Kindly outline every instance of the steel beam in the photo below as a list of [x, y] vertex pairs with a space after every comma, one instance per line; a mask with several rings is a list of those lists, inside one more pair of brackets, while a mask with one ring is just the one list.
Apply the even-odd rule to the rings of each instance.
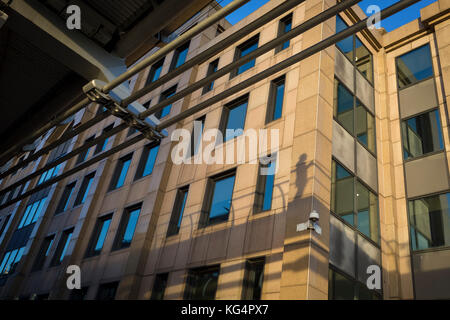
[[114, 135], [128, 127], [125, 123], [123, 123], [106, 132], [91, 141], [85, 142], [82, 146], [61, 157], [39, 169], [22, 179], [12, 184], [0, 192], [3, 194], [11, 190], [13, 190], [17, 187], [38, 176], [45, 172], [70, 159], [84, 151], [100, 143], [105, 139]]
[[109, 112], [105, 112], [93, 118], [71, 130], [65, 133], [56, 141], [48, 145], [30, 156], [26, 159], [20, 163], [12, 167], [0, 175], [0, 180], [17, 170], [22, 168], [26, 166], [31, 162], [37, 159], [41, 156], [49, 152], [65, 142], [91, 127], [92, 126], [100, 122], [110, 116]]
[[62, 180], [108, 157], [138, 142], [144, 139], [145, 137], [142, 133], [141, 135], [136, 136], [117, 146], [112, 148], [85, 162], [60, 175], [53, 178], [49, 180], [13, 199], [0, 206], [0, 210], [1, 210], [21, 200]]
[[102, 92], [107, 93], [147, 67], [155, 62], [193, 37], [228, 15], [251, 0], [235, 0], [206, 19], [200, 22], [194, 27], [183, 34], [159, 50], [149, 57], [145, 59], [103, 87]]
[[326, 10], [320, 14], [310, 19], [288, 32], [263, 45], [245, 56], [231, 63], [220, 69], [213, 74], [202, 79], [177, 93], [171, 97], [151, 107], [139, 115], [139, 119], [144, 119], [148, 116], [161, 110], [166, 106], [171, 104], [181, 99], [187, 95], [209, 84], [216, 79], [229, 73], [248, 62], [264, 54], [312, 28], [333, 17], [338, 13], [360, 2], [362, 0], [348, 0], [340, 3]]
[[232, 45], [250, 33], [283, 14], [287, 11], [304, 2], [306, 0], [289, 0], [284, 2], [261, 17], [238, 30], [216, 44], [188, 60], [181, 66], [132, 94], [127, 98], [122, 101], [121, 105], [125, 107], [126, 106], [177, 76], [195, 66], [213, 57], [226, 48]]
[[[247, 88], [252, 85], [269, 77], [309, 57], [350, 36], [367, 28], [369, 17], [328, 38], [304, 50], [277, 64], [244, 81], [229, 89], [224, 91], [205, 101], [192, 107], [185, 111], [157, 125], [156, 129], [161, 130], [165, 129], [174, 124], [226, 98]], [[419, 2], [421, 0], [402, 0], [381, 11], [381, 18], [383, 19], [392, 15], [406, 8], [415, 3]]]

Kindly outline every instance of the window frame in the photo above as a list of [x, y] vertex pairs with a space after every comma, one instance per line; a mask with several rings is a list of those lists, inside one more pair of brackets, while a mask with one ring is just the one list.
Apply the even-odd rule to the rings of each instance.
[[[207, 73], [206, 72], [206, 77], [208, 77], [216, 72], [217, 72], [220, 60], [220, 58], [217, 58], [208, 64]], [[212, 81], [212, 82], [207, 85], [204, 86], [202, 90], [202, 95], [203, 95], [213, 90], [214, 88], [215, 80]]]
[[[121, 217], [119, 225], [117, 229], [113, 244], [112, 251], [116, 251], [124, 249], [130, 248], [138, 225], [139, 219], [141, 216], [142, 207], [142, 203], [139, 203], [128, 207], [124, 209]], [[132, 238], [130, 242], [124, 242], [124, 237], [130, 221], [131, 214], [139, 209], [138, 216], [136, 222], [133, 232]]]
[[55, 234], [53, 234], [45, 237], [42, 242], [37, 256], [36, 257], [33, 263], [32, 270], [32, 272], [39, 271], [43, 269], [48, 258], [49, 258], [50, 254], [55, 242]]
[[[428, 157], [434, 155], [446, 152], [444, 137], [443, 125], [441, 117], [440, 110], [439, 106], [436, 106], [429, 109], [416, 114], [412, 116], [407, 117], [400, 120], [401, 139], [402, 151], [402, 156], [404, 163], [408, 163], [408, 162]], [[404, 157], [405, 147], [405, 138], [403, 133], [403, 129], [402, 127], [404, 123], [410, 120], [433, 112], [437, 112], [437, 117], [438, 117], [437, 121], [440, 138], [443, 144], [443, 148], [422, 154], [418, 156], [414, 157], [413, 156], [406, 158]]]
[[[134, 153], [132, 152], [118, 159], [111, 179], [109, 188], [109, 192], [120, 189], [121, 188], [125, 185], [126, 179], [128, 175], [129, 170], [132, 163]], [[119, 186], [120, 178], [122, 175], [124, 169], [127, 162], [129, 162], [126, 169], [125, 176], [122, 183]]]
[[217, 290], [221, 273], [221, 269], [220, 265], [214, 265], [210, 266], [202, 267], [197, 268], [189, 269], [187, 274], [185, 287], [183, 297], [184, 300], [192, 300], [197, 297], [193, 294], [193, 290], [194, 284], [198, 285], [198, 283], [194, 283], [195, 279], [195, 277], [200, 275], [209, 273], [213, 274], [213, 273], [217, 272], [217, 276], [215, 280], [216, 282], [216, 288], [214, 296], [214, 299], [217, 295]]
[[[138, 163], [136, 173], [135, 171], [134, 181], [136, 181], [149, 176], [152, 174], [156, 164], [158, 155], [159, 153], [160, 143], [158, 142], [152, 142], [144, 146]], [[152, 149], [157, 148], [155, 159], [153, 163], [153, 166], [151, 172], [145, 175], [144, 175], [147, 163], [152, 150]]]
[[[292, 30], [293, 26], [293, 13], [291, 12], [279, 20], [278, 28], [278, 32], [277, 33], [278, 37], [283, 35]], [[276, 48], [275, 49], [275, 54], [277, 54], [287, 49], [291, 46], [292, 39], [290, 39]], [[288, 23], [290, 20], [291, 28], [287, 31], [285, 30], [287, 25], [287, 21]], [[284, 47], [287, 42], [288, 45], [285, 49]]]
[[[345, 169], [351, 176], [347, 178], [353, 180], [353, 224], [351, 224], [340, 216], [338, 213], [334, 212], [332, 208], [333, 204], [331, 203], [333, 199], [333, 190], [331, 187], [330, 204], [330, 212], [333, 216], [356, 232], [374, 245], [378, 248], [381, 248], [381, 232], [380, 209], [379, 194], [369, 186], [357, 176], [348, 168], [337, 159], [333, 155], [332, 160], [332, 166], [333, 162]], [[364, 187], [370, 192], [376, 196], [377, 200], [377, 213], [376, 211], [377, 219], [377, 230], [378, 237], [377, 241], [374, 240], [369, 236], [364, 233], [358, 229], [358, 209], [356, 193], [357, 189], [357, 183], [359, 183]], [[334, 177], [331, 177], [331, 181], [333, 181]]]
[[[147, 86], [152, 83], [160, 79], [163, 69], [166, 57], [163, 57], [152, 65], [150, 68], [149, 73], [146, 79], [145, 86]], [[157, 78], [153, 80], [154, 76], [155, 76], [156, 72], [160, 67], [161, 69], [161, 71], [159, 73], [158, 78]]]
[[230, 207], [230, 211], [232, 208], [232, 202], [234, 193], [234, 189], [236, 185], [237, 167], [207, 178], [206, 191], [204, 196], [199, 224], [199, 228], [204, 228], [210, 226], [229, 222], [229, 214], [227, 215], [227, 219], [211, 219], [210, 217], [212, 206], [212, 202], [214, 197], [216, 184], [220, 181], [234, 176], [234, 182], [231, 194]]
[[[255, 50], [259, 48], [259, 46], [260, 34], [258, 33], [247, 40], [236, 46], [234, 56], [233, 62], [237, 61], [238, 60], [243, 57], [241, 52], [255, 45], [257, 45], [255, 49]], [[231, 80], [239, 75], [243, 74], [249, 70], [254, 68], [256, 64], [256, 58], [254, 58], [254, 59], [239, 67], [233, 70], [230, 74], [230, 79], [228, 80]], [[246, 65], [247, 64], [251, 64], [252, 62], [253, 60], [253, 66], [243, 71], [239, 72], [239, 69]], [[250, 51], [253, 52], [254, 50]]]
[[53, 267], [61, 265], [64, 260], [66, 256], [66, 251], [69, 245], [72, 240], [74, 230], [73, 226], [72, 228], [66, 229], [62, 232], [60, 237], [56, 248], [49, 266]]
[[[432, 55], [430, 42], [428, 42], [424, 44], [407, 52], [395, 57], [394, 59], [396, 74], [396, 78], [397, 90], [399, 93], [404, 90], [416, 85], [434, 78], [436, 74], [434, 65], [433, 64], [433, 57]], [[402, 87], [400, 87], [400, 83], [398, 75], [398, 66], [397, 61], [403, 56], [418, 50], [427, 46], [428, 46], [431, 60], [430, 63], [432, 71], [432, 75]]]
[[169, 224], [167, 231], [166, 237], [174, 236], [179, 234], [179, 232], [181, 225], [189, 193], [190, 186], [188, 185], [177, 189], [177, 190]]
[[[84, 176], [82, 181], [76, 197], [74, 203], [73, 208], [75, 208], [84, 204], [87, 196], [89, 192], [96, 175], [96, 171], [94, 171]], [[81, 191], [84, 189], [83, 194], [81, 197]]]
[[243, 121], [243, 126], [242, 130], [245, 130], [245, 126], [248, 112], [249, 96], [248, 92], [242, 96], [226, 104], [222, 107], [222, 111], [221, 118], [219, 125], [219, 130], [222, 134], [223, 139], [223, 143], [236, 139], [238, 136], [235, 135], [231, 138], [227, 139], [227, 134], [228, 124], [230, 117], [230, 112], [246, 103], [245, 110], [245, 115]]
[[[77, 181], [72, 181], [74, 182], [69, 183], [65, 186], [62, 194], [58, 203], [58, 205], [55, 211], [55, 215], [58, 215], [63, 213], [69, 210], [70, 206], [70, 201], [72, 197], [75, 190]], [[68, 188], [70, 188], [70, 192], [67, 193]], [[64, 204], [63, 202], [64, 199]]]
[[[374, 113], [353, 93], [353, 90], [350, 90], [344, 82], [340, 80], [336, 74], [334, 79], [348, 91], [352, 95], [353, 99], [353, 110], [352, 108], [353, 116], [353, 123], [352, 121], [353, 128], [353, 132], [349, 131], [342, 123], [337, 117], [334, 113], [335, 113], [335, 107], [333, 104], [333, 120], [337, 122], [342, 128], [354, 138], [357, 143], [368, 151], [371, 155], [377, 159], [377, 143], [376, 136], [377, 138], [376, 121], [376, 117]], [[356, 134], [356, 127], [357, 117], [356, 113], [358, 106], [358, 100], [364, 109], [364, 110], [372, 116], [374, 120], [374, 149], [373, 151], [361, 141]], [[338, 99], [338, 95], [336, 99]]]
[[[283, 75], [275, 79], [270, 82], [269, 95], [268, 105], [267, 107], [265, 123], [266, 125], [271, 123], [282, 118], [286, 100], [286, 75]], [[283, 93], [281, 109], [281, 113], [280, 117], [275, 119], [275, 113], [277, 109], [276, 107], [277, 99], [277, 94], [278, 88], [283, 84]]]
[[[113, 213], [109, 213], [98, 218], [95, 225], [89, 241], [87, 249], [85, 254], [85, 258], [89, 258], [97, 256], [99, 256], [103, 250], [106, 239], [110, 230], [111, 225], [113, 216]], [[106, 221], [109, 221], [108, 227], [106, 229], [106, 234], [104, 239], [100, 250], [95, 250], [95, 248], [100, 238], [100, 236], [102, 232]]]
[[[190, 40], [188, 40], [188, 41], [179, 46], [174, 50], [174, 54], [172, 59], [170, 67], [169, 72], [172, 71], [186, 63], [188, 54], [189, 54], [190, 44]], [[179, 66], [178, 64], [181, 53], [185, 51], [186, 49], [186, 55], [184, 61]]]

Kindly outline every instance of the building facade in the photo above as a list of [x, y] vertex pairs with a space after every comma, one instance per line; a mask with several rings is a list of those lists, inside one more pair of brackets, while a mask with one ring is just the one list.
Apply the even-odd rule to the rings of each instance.
[[[450, 90], [450, 2], [439, 0], [421, 10], [421, 18], [388, 33], [381, 29], [358, 33], [170, 126], [166, 137], [159, 142], [142, 140], [0, 211], [0, 297], [7, 299], [450, 299], [450, 189], [448, 153], [450, 149], [448, 98]], [[176, 77], [138, 100], [146, 108], [153, 106], [285, 33], [334, 5], [337, 1], [308, 0], [251, 33], [206, 61]], [[365, 18], [361, 8], [355, 6], [262, 55], [158, 112], [155, 116], [162, 120], [168, 119], [217, 95]], [[285, 1], [272, 0], [232, 27], [224, 20], [202, 32], [132, 79], [133, 90], [141, 89], [270, 11]], [[88, 161], [93, 157], [137, 136], [138, 132], [131, 128], [118, 132], [84, 152], [13, 190], [0, 194], [2, 206], [21, 193]], [[2, 190], [46, 165], [120, 125], [121, 120], [110, 114], [102, 121], [26, 167], [1, 180]], [[271, 153], [266, 147], [253, 153], [249, 142], [241, 150], [238, 141], [251, 141], [251, 129], [278, 133], [275, 174], [263, 175], [258, 157]], [[66, 132], [107, 111], [95, 104], [90, 104], [70, 119], [41, 137], [37, 150], [59, 139]], [[202, 134], [189, 141], [190, 150], [181, 164], [173, 160], [178, 142], [170, 138], [177, 128], [194, 133], [194, 123]], [[207, 149], [213, 141], [215, 158], [246, 154], [245, 161], [206, 162], [197, 160]], [[81, 290], [68, 290], [66, 267], [77, 265], [81, 271]], [[319, 212], [321, 233], [312, 230], [298, 231], [298, 225], [307, 221], [313, 210]], [[243, 129], [243, 135], [218, 141], [209, 134], [210, 129]], [[366, 282], [377, 268], [381, 269], [380, 288], [369, 289]], [[23, 161], [28, 155], [19, 153], [13, 163]]]

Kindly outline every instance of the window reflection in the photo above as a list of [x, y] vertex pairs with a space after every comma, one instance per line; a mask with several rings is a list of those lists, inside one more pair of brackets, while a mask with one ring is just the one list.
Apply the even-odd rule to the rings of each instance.
[[450, 212], [449, 208], [450, 202], [450, 193], [409, 201], [409, 209], [411, 236], [411, 244], [413, 250], [422, 250], [430, 248], [449, 246], [450, 244]]
[[438, 151], [444, 149], [442, 133], [440, 123], [439, 110], [435, 110], [430, 112], [416, 116], [402, 122], [402, 133], [404, 154], [404, 158], [408, 159], [420, 156], [432, 152]]
[[402, 87], [408, 86], [433, 76], [433, 70], [431, 57], [431, 53], [429, 45], [426, 45], [411, 51], [407, 53], [396, 58], [397, 75], [399, 88], [404, 88]]

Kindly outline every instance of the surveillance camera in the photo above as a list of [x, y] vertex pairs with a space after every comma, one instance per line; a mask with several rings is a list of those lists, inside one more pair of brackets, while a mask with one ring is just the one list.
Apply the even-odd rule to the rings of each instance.
[[319, 213], [315, 210], [314, 210], [310, 213], [309, 218], [309, 220], [314, 223], [318, 221], [319, 221]]

